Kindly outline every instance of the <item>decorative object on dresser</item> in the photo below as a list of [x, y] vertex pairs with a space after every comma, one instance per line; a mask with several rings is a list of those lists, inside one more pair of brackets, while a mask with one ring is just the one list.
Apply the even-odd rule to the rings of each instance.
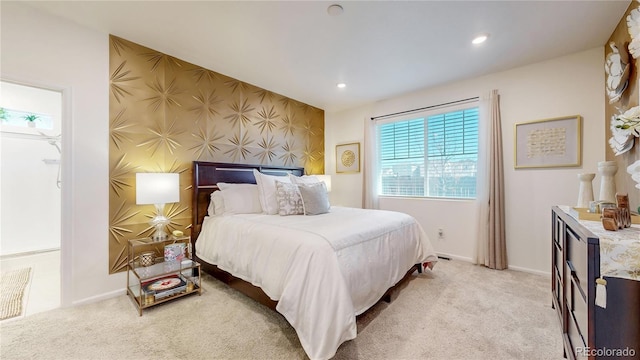
[[561, 326], [565, 357], [570, 359], [583, 358], [594, 359], [606, 357], [615, 358], [617, 354], [628, 354], [633, 358], [640, 355], [640, 283], [639, 261], [623, 261], [637, 259], [640, 246], [640, 226], [633, 224], [631, 228], [612, 233], [603, 229], [599, 221], [579, 220], [570, 215], [572, 208], [564, 206], [554, 206], [552, 210], [551, 273], [552, 306], [556, 309]]
[[[594, 210], [589, 209], [585, 208], [573, 207], [569, 208], [570, 215], [579, 220], [601, 221], [602, 217], [602, 211], [609, 208], [617, 208], [617, 205], [612, 203], [600, 202], [595, 201], [591, 204]], [[630, 216], [630, 220], [631, 224], [635, 224], [640, 225], [640, 215], [631, 212]]]
[[140, 205], [153, 204], [156, 209], [156, 215], [151, 219], [150, 224], [156, 229], [152, 237], [154, 240], [159, 241], [167, 239], [167, 234], [163, 229], [170, 221], [164, 214], [164, 207], [166, 203], [172, 203], [179, 202], [179, 174], [175, 173], [136, 173], [136, 204]]
[[602, 161], [598, 163], [598, 170], [601, 176], [600, 190], [599, 195], [599, 200], [613, 203], [617, 202], [616, 201], [615, 193], [616, 195], [615, 179], [614, 177], [618, 169], [617, 163], [614, 161]]
[[578, 174], [578, 178], [580, 181], [579, 192], [577, 204], [577, 207], [582, 208], [588, 208], [590, 204], [594, 199], [593, 188], [592, 182], [595, 176], [595, 173], [584, 173]]
[[627, 228], [631, 226], [632, 222], [631, 212], [629, 206], [629, 198], [627, 194], [616, 194], [616, 204], [610, 206], [602, 207], [605, 205], [601, 204], [602, 214], [602, 224], [604, 229], [610, 231], [615, 231], [619, 229]]

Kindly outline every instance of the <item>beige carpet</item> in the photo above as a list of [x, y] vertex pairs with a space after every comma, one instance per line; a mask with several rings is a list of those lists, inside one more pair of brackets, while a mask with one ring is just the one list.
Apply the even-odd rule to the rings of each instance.
[[21, 269], [7, 271], [0, 276], [0, 320], [3, 320], [21, 315], [23, 308], [22, 304], [23, 300], [24, 291], [29, 279], [31, 268], [23, 268]]
[[[562, 346], [560, 330], [555, 310], [551, 308], [550, 281], [547, 277], [512, 271], [496, 271], [457, 261], [440, 261], [434, 271], [414, 276], [395, 294], [392, 303], [379, 303], [358, 320], [358, 337], [340, 346], [335, 359], [562, 359]], [[149, 309], [140, 317], [129, 298], [122, 296], [93, 304], [38, 314], [14, 321], [0, 323], [0, 358], [7, 359], [306, 359], [305, 355], [293, 330], [282, 317], [211, 278], [204, 280], [202, 297], [195, 295]]]

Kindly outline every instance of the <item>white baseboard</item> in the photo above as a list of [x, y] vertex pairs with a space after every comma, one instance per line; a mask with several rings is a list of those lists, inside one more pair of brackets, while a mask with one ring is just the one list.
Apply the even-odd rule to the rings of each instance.
[[[542, 271], [523, 267], [508, 265], [508, 269], [511, 270], [529, 273], [537, 275], [547, 276], [545, 277], [551, 278], [551, 273], [549, 272]], [[444, 253], [437, 253], [437, 255], [454, 260], [458, 260], [476, 264], [473, 259], [466, 257]], [[438, 260], [443, 260], [442, 258]]]
[[41, 254], [56, 251], [60, 251], [60, 247], [56, 247], [58, 248], [49, 248], [34, 250], [22, 252], [5, 254], [4, 255], [0, 255], [0, 260], [10, 259], [13, 258], [25, 256], [29, 256]]
[[[440, 257], [448, 258], [452, 260], [458, 260], [467, 262], [471, 263], [475, 263], [474, 262], [471, 258], [450, 254], [438, 252], [437, 255]], [[443, 259], [438, 259], [441, 260], [445, 260]]]
[[551, 278], [551, 274], [552, 273], [543, 271], [532, 269], [516, 266], [509, 265], [507, 269], [518, 271], [544, 276], [548, 277], [549, 279]]
[[126, 289], [119, 289], [121, 290], [117, 290], [110, 292], [106, 293], [83, 299], [76, 301], [72, 302], [72, 306], [76, 306], [88, 304], [112, 298], [123, 295], [126, 295]]

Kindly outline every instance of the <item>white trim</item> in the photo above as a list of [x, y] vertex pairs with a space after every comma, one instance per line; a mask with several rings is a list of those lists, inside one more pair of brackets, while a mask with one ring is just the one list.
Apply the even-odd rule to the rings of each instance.
[[72, 193], [73, 156], [72, 131], [73, 117], [72, 106], [72, 88], [66, 84], [62, 86], [46, 84], [33, 79], [21, 80], [15, 80], [19, 77], [14, 77], [10, 75], [2, 74], [0, 80], [17, 84], [49, 90], [61, 92], [62, 96], [61, 139], [61, 178], [62, 182], [61, 193], [61, 210], [60, 267], [61, 282], [60, 287], [60, 301], [61, 307], [67, 307], [72, 305], [72, 287], [73, 283], [72, 270], [73, 259], [72, 256], [73, 222]]
[[52, 252], [56, 251], [60, 251], [59, 247], [55, 248], [51, 248], [41, 249], [29, 251], [22, 252], [12, 253], [1, 255], [0, 256], [0, 260], [2, 260], [19, 257], [35, 255]]
[[479, 107], [479, 98], [474, 98], [467, 101], [449, 105], [445, 104], [441, 106], [436, 106], [426, 109], [408, 113], [404, 113], [379, 119], [372, 120], [376, 125], [380, 125], [397, 122], [417, 119], [422, 118], [426, 118], [433, 115], [437, 115], [461, 110], [465, 110]]
[[537, 275], [541, 275], [547, 277], [551, 280], [551, 273], [549, 272], [542, 271], [523, 267], [515, 266], [508, 265], [508, 269], [511, 270], [517, 271], [534, 274]]
[[[533, 269], [517, 266], [513, 266], [509, 265], [508, 270], [523, 272], [547, 277], [551, 280], [551, 273]], [[455, 255], [444, 253], [437, 252], [437, 255], [448, 258], [452, 260], [458, 260], [476, 264], [472, 258]], [[439, 261], [448, 261], [443, 259], [439, 259]]]
[[[475, 263], [474, 262], [471, 258], [450, 254], [445, 253], [437, 252], [437, 255], [440, 256], [451, 259], [452, 260], [458, 260], [471, 263]], [[446, 261], [448, 260], [442, 259], [437, 260], [440, 261]]]
[[[125, 289], [116, 290], [98, 295], [75, 301], [70, 305], [74, 306], [78, 306], [97, 302], [113, 298], [127, 294]], [[131, 311], [135, 310], [133, 307]]]
[[62, 117], [61, 132], [62, 136], [61, 147], [61, 203], [62, 207], [61, 212], [61, 257], [60, 261], [61, 267], [61, 307], [66, 307], [71, 305], [73, 297], [72, 295], [73, 283], [73, 259], [72, 254], [74, 234], [73, 233], [73, 207], [72, 203], [73, 175], [73, 134], [72, 87], [66, 87], [62, 89]]

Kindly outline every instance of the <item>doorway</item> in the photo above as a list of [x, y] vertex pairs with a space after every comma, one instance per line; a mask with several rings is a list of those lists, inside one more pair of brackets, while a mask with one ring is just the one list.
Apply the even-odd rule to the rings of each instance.
[[22, 317], [60, 307], [61, 299], [62, 189], [62, 137], [63, 95], [62, 91], [1, 80], [0, 85], [0, 268], [3, 272], [27, 267], [31, 269], [29, 282], [24, 292]]

